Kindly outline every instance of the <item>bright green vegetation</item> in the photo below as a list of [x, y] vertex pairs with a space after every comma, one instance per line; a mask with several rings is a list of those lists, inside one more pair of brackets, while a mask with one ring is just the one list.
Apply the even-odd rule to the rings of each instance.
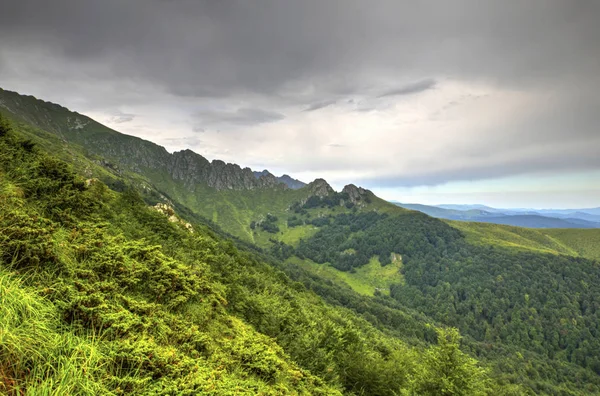
[[357, 268], [354, 272], [341, 271], [327, 264], [317, 264], [308, 259], [302, 260], [295, 256], [288, 258], [288, 263], [295, 264], [300, 266], [322, 277], [335, 281], [342, 282], [348, 285], [355, 291], [360, 294], [368, 296], [372, 296], [377, 293], [389, 295], [390, 286], [394, 284], [401, 284], [403, 281], [400, 271], [401, 265], [401, 259], [395, 259], [392, 264], [385, 266], [381, 266], [378, 257], [372, 257], [368, 264]]
[[469, 242], [480, 245], [493, 245], [522, 251], [526, 250], [543, 253], [562, 254], [596, 259], [600, 259], [600, 229], [532, 229], [502, 225], [483, 223], [448, 221], [451, 226], [462, 231]]
[[600, 260], [600, 229], [546, 229], [548, 230], [543, 230], [546, 235], [564, 244], [579, 255], [583, 257]]
[[269, 264], [269, 259], [235, 244], [197, 222], [193, 233], [177, 222], [171, 224], [163, 214], [149, 208], [135, 189], [114, 193], [98, 180], [87, 184], [63, 162], [45, 154], [30, 142], [17, 137], [0, 118], [0, 297], [0, 392], [10, 394], [303, 394], [459, 394], [485, 394], [512, 389], [489, 380], [487, 371], [459, 350], [460, 340], [457, 331], [440, 329], [433, 333], [434, 346], [411, 346], [377, 329], [347, 309], [325, 304], [320, 298]]

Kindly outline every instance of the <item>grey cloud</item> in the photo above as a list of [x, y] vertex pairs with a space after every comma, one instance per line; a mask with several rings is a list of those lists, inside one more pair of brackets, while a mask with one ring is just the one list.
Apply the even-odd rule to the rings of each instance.
[[[383, 88], [409, 75], [442, 75], [459, 78], [481, 78], [521, 86], [543, 80], [594, 72], [598, 65], [596, 16], [600, 10], [599, 2], [530, 1], [486, 2], [461, 0], [445, 2], [380, 1], [377, 7], [362, 1], [300, 2], [260, 1], [251, 4], [243, 1], [153, 1], [144, 0], [89, 2], [70, 0], [41, 1], [37, 0], [21, 0], [3, 5], [0, 27], [4, 45], [27, 45], [53, 49], [56, 56], [63, 56], [65, 61], [102, 60], [116, 76], [144, 79], [163, 86], [171, 92], [191, 96], [224, 96], [244, 92], [281, 95], [281, 99], [311, 103], [334, 92], [355, 92], [365, 87]], [[297, 87], [312, 83], [318, 90], [305, 99]]]
[[111, 122], [116, 123], [124, 123], [132, 121], [136, 116], [135, 114], [131, 114], [119, 112], [115, 112], [113, 116], [110, 119]]
[[334, 100], [325, 100], [327, 101], [322, 101], [311, 104], [305, 109], [302, 111], [306, 112], [309, 112], [318, 110], [332, 105], [336, 103], [338, 101]]
[[[469, 83], [474, 82], [508, 91], [533, 91], [552, 92], [556, 102], [522, 120], [480, 132], [479, 138], [468, 140], [453, 136], [455, 144], [436, 160], [449, 161], [455, 156], [485, 157], [491, 146], [500, 158], [497, 163], [465, 167], [449, 171], [436, 171], [422, 163], [408, 176], [400, 174], [371, 179], [386, 184], [430, 184], [465, 178], [485, 178], [548, 167], [597, 166], [586, 150], [598, 150], [600, 73], [600, 24], [600, 2], [548, 0], [489, 2], [457, 0], [451, 2], [382, 0], [376, 5], [357, 0], [283, 2], [276, 0], [248, 2], [242, 0], [216, 1], [105, 0], [101, 2], [74, 0], [23, 0], [3, 2], [0, 14], [0, 71], [4, 88], [27, 86], [35, 96], [51, 92], [59, 102], [80, 104], [86, 109], [114, 108], [131, 102], [156, 104], [156, 98], [162, 96], [189, 105], [193, 131], [198, 132], [210, 127], [225, 131], [281, 121], [292, 107], [296, 116], [336, 104], [359, 113], [385, 108], [388, 101], [443, 86], [445, 79]], [[582, 142], [580, 154], [547, 150], [545, 155], [518, 162], [509, 155], [521, 147], [541, 148], [547, 142], [566, 145], [576, 140]], [[319, 162], [316, 157], [296, 167], [314, 168]], [[404, 151], [413, 152], [420, 150], [407, 139]], [[339, 158], [339, 168], [347, 168], [357, 161], [351, 157], [346, 164]], [[337, 169], [325, 160], [320, 170]], [[373, 173], [387, 173], [387, 169], [373, 168]], [[244, 150], [234, 150], [243, 162]], [[168, 99], [157, 103], [169, 109]], [[127, 114], [114, 120], [126, 123]], [[398, 87], [400, 81], [414, 81]], [[454, 106], [450, 101], [442, 111]], [[211, 100], [219, 103], [210, 109]], [[204, 110], [193, 112], [202, 104]]]
[[540, 173], [558, 173], [572, 171], [587, 171], [600, 169], [600, 159], [597, 154], [597, 149], [600, 145], [600, 137], [595, 139], [583, 142], [574, 149], [567, 153], [559, 146], [550, 149], [543, 155], [504, 159], [499, 163], [493, 161], [489, 164], [474, 166], [465, 163], [461, 166], [449, 166], [438, 169], [428, 169], [426, 163], [416, 163], [414, 167], [410, 172], [388, 173], [360, 179], [356, 182], [367, 188], [386, 187], [411, 187], [427, 185], [434, 186], [453, 181], [479, 180], [525, 174], [533, 172]]
[[437, 82], [433, 79], [426, 79], [401, 86], [387, 91], [383, 93], [378, 96], [380, 98], [390, 96], [399, 96], [415, 94], [434, 88]]
[[[197, 111], [194, 115], [197, 123], [205, 125], [223, 125], [244, 126], [248, 126], [279, 121], [286, 117], [282, 114], [277, 112], [254, 108], [240, 108], [235, 110], [215, 110], [209, 109]], [[196, 126], [197, 129], [202, 127]]]

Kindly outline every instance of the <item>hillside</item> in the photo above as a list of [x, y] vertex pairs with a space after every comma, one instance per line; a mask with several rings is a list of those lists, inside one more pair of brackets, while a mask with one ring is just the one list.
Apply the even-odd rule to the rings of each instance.
[[[479, 367], [475, 360], [459, 351], [459, 333], [450, 329], [437, 331], [438, 346], [411, 346], [379, 330], [344, 308], [332, 307], [267, 263], [259, 253], [237, 248], [201, 223], [187, 224], [166, 206], [158, 210], [146, 205], [137, 191], [113, 192], [98, 180], [85, 180], [74, 174], [70, 167], [14, 134], [0, 117], [0, 264], [1, 326], [0, 349], [0, 390], [8, 394], [273, 394], [395, 394], [402, 392], [437, 395], [447, 384], [470, 394], [485, 394], [495, 389], [514, 389], [487, 381], [487, 371]], [[446, 373], [441, 382], [435, 373], [442, 369]]]
[[[464, 336], [461, 346], [489, 369], [492, 389], [479, 393], [591, 395], [600, 391], [600, 364], [594, 351], [600, 349], [600, 275], [594, 241], [598, 233], [586, 233], [584, 239], [571, 230], [559, 234], [490, 224], [443, 221], [384, 202], [369, 191], [349, 184], [339, 193], [320, 178], [297, 190], [281, 184], [221, 189], [203, 177], [194, 161], [204, 163], [193, 152], [163, 155], [159, 146], [106, 132], [107, 147], [101, 149], [110, 154], [112, 141], [118, 141], [120, 152], [106, 160], [99, 152], [89, 153], [87, 136], [79, 137], [81, 143], [61, 140], [56, 132], [28, 123], [26, 113], [35, 112], [35, 105], [20, 113], [3, 111], [16, 121], [15, 133], [20, 137], [8, 139], [5, 151], [19, 154], [4, 156], [5, 193], [10, 199], [21, 199], [7, 208], [21, 208], [27, 216], [41, 215], [50, 222], [48, 234], [34, 227], [33, 234], [61, 242], [72, 225], [60, 216], [73, 214], [75, 223], [108, 224], [102, 231], [118, 241], [109, 245], [122, 246], [144, 239], [142, 248], [161, 245], [160, 251], [169, 260], [193, 267], [196, 261], [207, 264], [207, 282], [222, 294], [223, 322], [229, 314], [251, 328], [239, 331], [252, 339], [244, 345], [255, 345], [253, 330], [273, 341], [283, 352], [278, 356], [291, 370], [305, 370], [306, 388], [294, 388], [297, 385], [282, 371], [263, 378], [261, 372], [233, 362], [226, 371], [258, 383], [254, 388], [269, 393], [277, 383], [288, 393], [328, 393], [337, 390], [356, 394], [391, 394], [400, 390], [419, 389], [416, 394], [440, 394], [423, 383], [438, 377], [433, 369], [424, 368], [437, 350], [452, 347], [456, 351], [457, 339], [450, 330], [437, 337], [435, 328], [458, 327]], [[69, 169], [67, 187], [50, 182], [64, 173], [45, 170], [45, 150], [74, 164], [91, 186], [83, 187]], [[79, 265], [89, 265], [85, 254], [81, 260], [68, 255], [57, 262], [68, 270], [62, 277], [67, 284], [81, 285]], [[114, 308], [132, 311], [142, 323], [147, 312], [121, 302], [140, 297], [144, 284], [132, 285]], [[104, 192], [93, 200], [91, 214], [78, 214], [79, 201], [47, 203], [66, 194], [66, 198], [98, 194], [92, 189], [99, 188]], [[148, 207], [160, 202], [193, 226], [194, 234]], [[216, 333], [206, 333], [211, 352], [229, 359]], [[147, 148], [147, 165], [139, 166], [130, 158], [121, 162], [120, 156], [130, 152], [134, 158], [140, 146]], [[55, 286], [31, 283], [18, 270], [10, 275], [31, 291]], [[470, 360], [463, 377], [476, 384], [481, 379]], [[83, 243], [83, 249], [99, 249], [108, 245], [95, 239]], [[190, 158], [188, 165], [171, 169], [173, 158]], [[73, 303], [62, 294], [51, 302], [60, 307]], [[210, 168], [216, 172], [238, 171], [235, 165]], [[165, 158], [164, 168], [150, 164], [155, 159]], [[104, 269], [83, 267], [83, 275]], [[59, 128], [61, 124], [46, 120], [47, 128]], [[37, 185], [37, 179], [53, 187], [48, 190]], [[37, 269], [45, 280], [45, 270], [56, 270], [54, 267]], [[214, 180], [235, 180], [217, 174]], [[210, 247], [195, 238], [212, 240]], [[121, 267], [107, 267], [110, 275]], [[111, 279], [100, 278], [101, 286]], [[78, 240], [69, 249], [78, 249]]]
[[[156, 197], [156, 202], [167, 199], [184, 205], [197, 214], [218, 224], [228, 232], [242, 239], [264, 245], [270, 239], [257, 237], [249, 225], [254, 221], [260, 221], [270, 213], [280, 218], [279, 227], [285, 227], [288, 210], [292, 204], [306, 200], [321, 188], [332, 191], [329, 185], [321, 186], [319, 181], [307, 185], [286, 175], [278, 179], [267, 171], [257, 172], [218, 160], [210, 161], [188, 149], [170, 154], [162, 147], [148, 141], [116, 132], [87, 117], [52, 103], [0, 89], [0, 112], [20, 125], [20, 132], [66, 161], [73, 162], [84, 176], [98, 178], [114, 189], [123, 190], [123, 180], [135, 185]], [[376, 197], [378, 207], [392, 205]]]

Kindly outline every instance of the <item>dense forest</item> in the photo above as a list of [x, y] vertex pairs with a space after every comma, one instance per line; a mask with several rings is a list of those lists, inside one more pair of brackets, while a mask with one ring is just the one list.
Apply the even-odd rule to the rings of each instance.
[[[501, 345], [516, 347], [532, 352], [551, 361], [566, 361], [587, 369], [579, 374], [582, 382], [598, 382], [596, 376], [600, 374], [600, 362], [597, 352], [600, 348], [600, 266], [597, 261], [569, 256], [513, 251], [492, 246], [475, 246], [467, 243], [461, 233], [443, 222], [413, 211], [399, 217], [372, 213], [338, 214], [330, 226], [323, 227], [311, 238], [301, 241], [294, 253], [320, 263], [328, 262], [340, 270], [352, 270], [367, 263], [370, 257], [378, 255], [382, 264], [388, 264], [391, 253], [401, 254], [403, 259], [402, 273], [406, 283], [391, 286], [391, 297], [403, 305], [417, 309], [447, 325], [458, 327], [462, 332], [487, 345], [492, 349]], [[569, 373], [561, 371], [531, 369], [528, 374], [530, 378], [542, 378], [554, 381]]]

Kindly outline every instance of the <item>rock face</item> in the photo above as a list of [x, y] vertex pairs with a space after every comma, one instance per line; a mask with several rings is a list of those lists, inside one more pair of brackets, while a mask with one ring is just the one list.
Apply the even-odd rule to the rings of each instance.
[[357, 204], [361, 202], [365, 202], [368, 198], [370, 191], [365, 189], [361, 187], [358, 187], [353, 184], [349, 184], [343, 188], [342, 193], [348, 194], [348, 198], [353, 204]]
[[130, 170], [143, 174], [150, 173], [155, 177], [163, 179], [169, 177], [181, 182], [191, 191], [200, 183], [219, 190], [244, 190], [260, 188], [288, 188], [286, 182], [277, 178], [270, 174], [255, 176], [251, 169], [217, 160], [211, 162], [202, 156], [190, 150], [169, 153], [164, 147], [136, 137], [119, 133], [99, 123], [88, 117], [69, 110], [59, 105], [0, 89], [0, 109], [19, 119], [37, 126], [60, 137], [64, 142], [74, 143], [84, 147], [90, 155], [102, 157], [96, 163], [115, 172]]
[[284, 183], [288, 188], [293, 189], [299, 189], [307, 185], [307, 184], [299, 180], [293, 178], [286, 174], [279, 177], [273, 175], [266, 169], [260, 172], [256, 171], [253, 172], [255, 177], [259, 179], [264, 176], [272, 176], [280, 183]]
[[257, 188], [286, 188], [285, 184], [281, 183], [271, 173], [262, 174], [257, 178], [254, 172], [249, 168], [242, 168], [238, 165], [229, 163], [219, 160], [214, 160], [210, 162], [200, 155], [190, 150], [172, 153], [172, 159], [166, 169], [175, 180], [183, 181], [186, 186], [190, 188], [197, 184], [205, 183], [210, 187], [220, 190], [249, 190]]
[[325, 197], [334, 192], [333, 188], [323, 179], [319, 178], [320, 179], [316, 179], [311, 183], [309, 184], [310, 190], [312, 195], [320, 197]]

